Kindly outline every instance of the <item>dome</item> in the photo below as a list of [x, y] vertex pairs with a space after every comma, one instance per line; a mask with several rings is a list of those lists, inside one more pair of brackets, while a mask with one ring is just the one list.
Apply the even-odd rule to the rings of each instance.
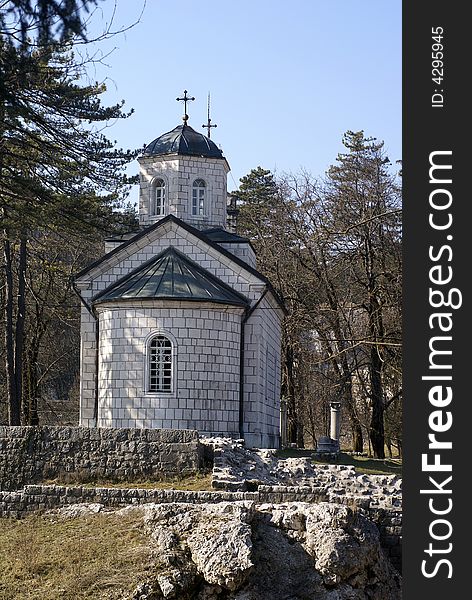
[[148, 145], [144, 148], [144, 155], [154, 155], [173, 154], [188, 155], [215, 158], [224, 158], [221, 150], [207, 137], [185, 124], [179, 126], [155, 139]]

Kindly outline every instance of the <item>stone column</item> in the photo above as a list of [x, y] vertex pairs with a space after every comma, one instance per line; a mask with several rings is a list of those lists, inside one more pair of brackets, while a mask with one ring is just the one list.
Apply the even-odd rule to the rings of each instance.
[[280, 403], [280, 427], [281, 447], [284, 448], [287, 446], [287, 403], [285, 398], [281, 398]]
[[336, 441], [339, 446], [340, 428], [340, 402], [330, 402], [330, 438]]

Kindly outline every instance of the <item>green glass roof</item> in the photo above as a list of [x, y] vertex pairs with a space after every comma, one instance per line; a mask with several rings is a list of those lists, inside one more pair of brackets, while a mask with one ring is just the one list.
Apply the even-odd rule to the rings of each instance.
[[128, 299], [166, 299], [200, 301], [214, 302], [242, 306], [246, 306], [250, 303], [243, 295], [237, 292], [209, 272], [192, 261], [173, 247], [169, 247], [161, 253], [124, 277], [95, 297], [93, 302]]

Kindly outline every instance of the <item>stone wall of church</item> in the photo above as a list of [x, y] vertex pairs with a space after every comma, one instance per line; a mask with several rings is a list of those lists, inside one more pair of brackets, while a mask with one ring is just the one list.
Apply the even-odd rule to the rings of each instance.
[[227, 250], [245, 262], [253, 268], [256, 268], [256, 256], [254, 251], [249, 243], [219, 243], [218, 245]]
[[[189, 379], [182, 380], [182, 390], [191, 389], [191, 397], [182, 396], [160, 405], [150, 404], [148, 396], [140, 394], [145, 404], [140, 408], [137, 393], [131, 390], [137, 389], [123, 374], [138, 370], [129, 366], [134, 363], [142, 365], [143, 355], [137, 352], [136, 359], [123, 352], [124, 360], [114, 362], [109, 353], [101, 354], [99, 407], [106, 406], [99, 421], [103, 424], [123, 422], [124, 426], [145, 426], [137, 411], [141, 409], [159, 411], [146, 421], [150, 427], [166, 426], [152, 423], [172, 421], [174, 427], [190, 427], [202, 430], [193, 420], [199, 419], [200, 424], [211, 423], [210, 433], [238, 436], [239, 384], [239, 332], [225, 330], [226, 325], [220, 320], [213, 321], [211, 328], [208, 318], [199, 316], [191, 311], [207, 310], [202, 306], [194, 303], [183, 313], [173, 313], [178, 306], [175, 302], [167, 306], [168, 316], [155, 315], [149, 325], [143, 316], [143, 322], [133, 322], [131, 328], [116, 314], [110, 318], [118, 318], [112, 325], [121, 328], [119, 348], [130, 339], [137, 349], [161, 317], [167, 320], [161, 324], [179, 340], [182, 336], [184, 349], [193, 344], [198, 351], [188, 362], [183, 360], [180, 364]], [[245, 401], [247, 444], [258, 447], [277, 447], [279, 434], [280, 344], [281, 312], [267, 295], [246, 324], [245, 357]], [[126, 248], [109, 258], [105, 270], [90, 271], [88, 281], [78, 282], [84, 300], [90, 304], [93, 297], [127, 273], [158, 254], [168, 247], [173, 246], [246, 297], [254, 304], [266, 288], [260, 279], [189, 232], [183, 231], [174, 223], [167, 223], [147, 236], [143, 236], [132, 249]], [[84, 307], [82, 311], [81, 336], [81, 393], [80, 424], [92, 427], [96, 425], [94, 410], [96, 387], [96, 354], [95, 319]], [[230, 360], [231, 367], [223, 379], [216, 379], [216, 386], [224, 386], [226, 381], [238, 386], [220, 397], [221, 404], [216, 406], [210, 396], [216, 388], [202, 384], [210, 393], [202, 410], [195, 402], [200, 384], [190, 388], [195, 365], [201, 363], [197, 356], [205, 356], [204, 346], [224, 360]], [[110, 392], [110, 372], [119, 383], [118, 391]], [[182, 319], [199, 319], [197, 326], [182, 324]], [[227, 335], [226, 344], [215, 338], [215, 331]], [[234, 321], [230, 327], [239, 326], [242, 314], [233, 314]], [[120, 401], [110, 418], [112, 397]], [[131, 377], [143, 380], [143, 366]], [[230, 346], [238, 356], [225, 357]], [[190, 343], [186, 329], [193, 330], [189, 337], [199, 341]], [[107, 335], [102, 328], [101, 336], [111, 335], [111, 328]], [[105, 327], [112, 328], [111, 321]], [[205, 378], [206, 368], [201, 373]], [[238, 375], [236, 384], [236, 367]]]
[[[90, 273], [90, 280], [78, 283], [83, 299], [90, 305], [95, 295], [144, 262], [152, 258], [171, 245], [180, 251], [252, 301], [257, 299], [264, 287], [258, 278], [238, 268], [237, 273], [231, 259], [224, 256], [217, 250], [210, 247], [198, 238], [186, 233], [185, 236], [178, 235], [175, 224], [168, 223], [158, 230], [156, 237], [151, 240], [146, 237], [141, 238], [138, 248], [132, 251], [125, 249], [110, 259], [106, 273]], [[96, 389], [96, 332], [95, 317], [82, 305], [81, 314], [81, 368], [80, 391], [80, 424], [84, 426], [96, 426], [94, 408]]]
[[[100, 338], [98, 427], [129, 427], [194, 429], [215, 435], [238, 437], [239, 407], [240, 326], [242, 309], [202, 303], [172, 302], [172, 308], [160, 301], [155, 301], [151, 307], [149, 303], [134, 303], [132, 308], [123, 303], [98, 305]], [[148, 392], [147, 346], [152, 336], [161, 334], [167, 336], [173, 343], [173, 391], [164, 393]]]
[[245, 423], [245, 440], [248, 447], [275, 448], [279, 447], [280, 413], [280, 388], [281, 372], [280, 357], [281, 335], [281, 322], [275, 303], [269, 297], [265, 296], [246, 324], [245, 347], [244, 417]]
[[[80, 405], [79, 409], [80, 419], [80, 425], [87, 427], [92, 427], [96, 425], [95, 416], [95, 401], [97, 385], [96, 372], [97, 363], [96, 346], [96, 323], [94, 317], [85, 306], [81, 306], [81, 335], [80, 358]], [[90, 297], [90, 290], [84, 290], [83, 295]]]
[[[165, 156], [159, 157], [159, 161], [150, 157], [144, 156], [139, 158], [140, 170], [140, 179], [139, 202], [138, 206], [139, 214], [139, 221], [141, 226], [146, 226], [151, 225], [163, 217], [150, 216], [150, 202], [152, 191], [152, 183], [155, 178], [162, 178], [166, 183], [167, 208], [174, 205], [174, 194], [178, 190], [179, 182], [179, 160], [177, 156]], [[174, 211], [175, 216], [181, 217]]]
[[[139, 216], [140, 224], [146, 226], [154, 223], [167, 214], [172, 214], [198, 229], [203, 229], [213, 227], [226, 227], [227, 174], [229, 169], [225, 159], [204, 158], [196, 156], [158, 156], [156, 157], [143, 157], [139, 158], [140, 168], [140, 183]], [[165, 181], [166, 195], [166, 206], [165, 215], [156, 217], [149, 214], [150, 199], [153, 187], [153, 181], [157, 178], [161, 178]], [[205, 190], [205, 214], [201, 216], [192, 215], [192, 192], [193, 184], [196, 179], [203, 179], [206, 185]]]

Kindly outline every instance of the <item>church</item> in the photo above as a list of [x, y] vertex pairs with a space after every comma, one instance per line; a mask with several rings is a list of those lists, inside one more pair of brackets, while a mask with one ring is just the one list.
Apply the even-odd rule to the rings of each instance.
[[248, 447], [273, 448], [279, 446], [280, 430], [281, 324], [285, 309], [270, 283], [257, 269], [255, 252], [249, 240], [234, 233], [227, 226], [227, 176], [231, 168], [222, 151], [210, 138], [210, 118], [207, 137], [188, 125], [187, 102], [191, 100], [184, 91], [184, 123], [151, 141], [140, 155], [139, 231], [106, 240], [104, 255], [76, 276], [74, 286], [81, 300], [80, 425], [86, 427], [113, 427], [195, 429], [201, 434], [243, 439]]

